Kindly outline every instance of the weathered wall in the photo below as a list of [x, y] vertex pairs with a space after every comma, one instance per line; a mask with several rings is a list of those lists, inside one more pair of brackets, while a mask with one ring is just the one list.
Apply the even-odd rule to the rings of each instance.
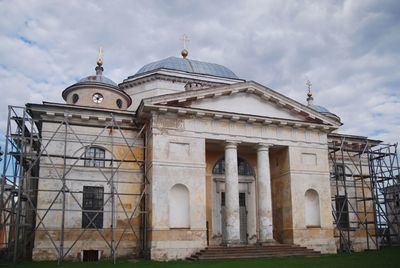
[[[369, 181], [369, 171], [368, 160], [365, 154], [360, 157], [356, 154], [352, 157], [352, 153], [348, 153], [345, 149], [342, 155], [340, 151], [336, 154], [332, 154], [332, 158], [329, 163], [332, 175], [331, 180], [332, 206], [336, 207], [335, 196], [347, 196], [348, 204], [349, 228], [335, 228], [336, 247], [339, 249], [346, 247], [341, 244], [340, 233], [339, 229], [342, 229], [342, 235], [344, 235], [346, 240], [350, 240], [350, 249], [356, 251], [360, 251], [368, 249], [377, 249], [375, 238], [375, 219], [374, 202], [372, 199], [371, 187]], [[342, 177], [336, 174], [335, 164], [344, 165], [345, 169], [345, 173]]]
[[[43, 123], [42, 136], [42, 146], [43, 154], [40, 160], [40, 174], [38, 198], [38, 214], [37, 225], [42, 218], [43, 220], [35, 234], [35, 246], [33, 252], [33, 259], [38, 260], [57, 259], [57, 253], [55, 247], [60, 248], [62, 231], [63, 197], [61, 191], [63, 174], [66, 180], [64, 234], [64, 254], [68, 253], [66, 259], [79, 259], [82, 250], [98, 250], [102, 252], [102, 256], [110, 256], [110, 249], [107, 243], [111, 243], [112, 235], [116, 242], [123, 236], [117, 250], [117, 256], [132, 256], [137, 254], [137, 238], [129, 226], [129, 221], [125, 213], [129, 215], [134, 211], [138, 204], [140, 194], [143, 188], [143, 172], [138, 162], [128, 162], [120, 163], [119, 160], [143, 160], [143, 138], [134, 139], [138, 131], [132, 128], [121, 130], [104, 129], [105, 122], [98, 122], [97, 126], [85, 126], [71, 125], [67, 127], [67, 134], [64, 124], [59, 129], [60, 123], [47, 121]], [[92, 229], [82, 230], [82, 196], [83, 186], [104, 186], [104, 205], [103, 228], [98, 230]], [[105, 167], [84, 167], [84, 160], [73, 159], [84, 156], [85, 147], [90, 145], [100, 146], [106, 150], [106, 157]], [[135, 233], [139, 236], [140, 218], [138, 209], [135, 213], [130, 223], [133, 227]], [[114, 195], [115, 201], [113, 209], [110, 181], [114, 181], [115, 189], [118, 195]], [[64, 165], [64, 149], [66, 158], [66, 165]], [[112, 216], [112, 210], [116, 212], [113, 220]], [[73, 246], [71, 250], [67, 253], [67, 249]], [[67, 142], [64, 142], [66, 136]]]
[[[206, 246], [206, 196], [205, 191], [206, 187], [205, 178], [205, 140], [201, 138], [186, 137], [173, 134], [166, 128], [177, 124], [179, 120], [171, 118], [167, 118], [161, 115], [153, 115], [151, 122], [151, 130], [152, 134], [151, 141], [152, 152], [151, 173], [151, 204], [152, 208], [151, 217], [150, 253], [152, 259], [161, 260], [181, 259]], [[169, 209], [174, 209], [169, 206], [170, 192], [171, 188], [177, 184], [182, 184], [189, 190], [190, 224], [187, 228], [173, 228], [170, 226]]]
[[[333, 236], [333, 222], [331, 206], [331, 193], [329, 175], [328, 152], [327, 148], [315, 148], [312, 144], [309, 146], [289, 146], [290, 176], [291, 180], [290, 184], [292, 204], [293, 234], [293, 243], [309, 247], [324, 253], [336, 253], [336, 248]], [[305, 192], [310, 189], [315, 190], [318, 194], [319, 198], [320, 216], [320, 226], [307, 226], [305, 218], [307, 216], [305, 212]]]
[[273, 215], [273, 232], [274, 238], [277, 242], [290, 244], [293, 243], [293, 230], [292, 209], [291, 184], [288, 148], [283, 148], [278, 150], [272, 151], [270, 153], [271, 184], [272, 193]]

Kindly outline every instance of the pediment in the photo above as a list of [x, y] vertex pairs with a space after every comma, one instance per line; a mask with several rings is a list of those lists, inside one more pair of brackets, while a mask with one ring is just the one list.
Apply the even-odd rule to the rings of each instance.
[[335, 127], [340, 127], [339, 123], [309, 108], [308, 107], [270, 89], [254, 82], [244, 82], [236, 84], [171, 94], [154, 97], [143, 100], [143, 106], [165, 107], [161, 109], [168, 110], [170, 106], [179, 109], [180, 113], [186, 113], [188, 110], [193, 111], [199, 111], [229, 114], [237, 118], [243, 115], [250, 117], [256, 117], [297, 121], [327, 125]]
[[219, 97], [217, 98], [208, 98], [192, 102], [188, 107], [192, 108], [209, 110], [223, 112], [227, 113], [244, 114], [248, 115], [282, 119], [306, 121], [307, 117], [293, 110], [287, 109], [275, 103], [265, 99], [253, 93], [243, 92], [237, 92], [239, 93]]

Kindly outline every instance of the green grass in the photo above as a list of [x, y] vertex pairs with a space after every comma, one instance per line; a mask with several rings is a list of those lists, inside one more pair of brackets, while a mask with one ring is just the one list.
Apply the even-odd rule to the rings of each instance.
[[65, 262], [58, 266], [56, 262], [26, 262], [13, 265], [2, 263], [0, 261], [0, 268], [6, 267], [25, 268], [49, 268], [53, 267], [70, 268], [104, 268], [109, 267], [128, 268], [151, 268], [155, 267], [170, 268], [178, 267], [181, 268], [186, 267], [195, 268], [204, 267], [211, 268], [216, 267], [220, 268], [259, 267], [277, 267], [281, 268], [292, 267], [300, 268], [321, 267], [327, 268], [336, 267], [365, 268], [400, 267], [400, 247], [394, 247], [390, 248], [385, 248], [378, 251], [367, 251], [359, 253], [340, 253], [336, 255], [323, 256], [319, 257], [295, 257], [271, 259], [243, 260], [215, 261], [203, 261], [193, 262], [181, 261], [159, 262], [144, 260], [118, 260], [117, 264], [115, 265], [108, 261], [90, 263], [72, 262]]

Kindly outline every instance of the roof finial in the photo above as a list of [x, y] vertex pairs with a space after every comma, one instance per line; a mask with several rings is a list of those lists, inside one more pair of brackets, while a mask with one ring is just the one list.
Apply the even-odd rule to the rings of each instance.
[[103, 63], [102, 58], [103, 51], [103, 48], [101, 47], [99, 47], [98, 52], [98, 58], [97, 63], [100, 67]]
[[181, 40], [183, 44], [183, 50], [181, 52], [182, 57], [185, 58], [188, 56], [187, 43], [191, 40], [189, 40], [187, 35], [185, 34], [183, 34]]
[[96, 75], [102, 75], [102, 73], [104, 69], [102, 66], [103, 62], [102, 57], [103, 51], [102, 47], [99, 47], [98, 52], [98, 56], [97, 65], [95, 69], [96, 71]]
[[306, 81], [307, 88], [308, 86], [308, 91], [307, 95], [308, 97], [307, 99], [308, 105], [312, 105], [313, 103], [313, 99], [311, 89], [312, 84], [310, 80], [308, 78]]

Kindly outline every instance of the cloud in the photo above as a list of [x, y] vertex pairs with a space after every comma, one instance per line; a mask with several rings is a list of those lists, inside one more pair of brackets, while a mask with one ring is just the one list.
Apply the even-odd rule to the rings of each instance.
[[16, 0], [0, 2], [0, 90], [6, 94], [0, 100], [0, 128], [4, 129], [6, 117], [6, 104], [22, 105], [27, 102], [55, 101], [62, 102], [61, 95], [62, 90], [80, 78], [93, 73], [97, 54], [96, 47], [104, 47], [105, 74], [115, 81], [120, 82], [146, 64], [173, 55], [178, 57], [181, 47], [179, 39], [184, 32], [190, 36], [189, 57], [200, 60], [226, 65], [242, 78], [259, 82], [305, 104], [306, 79], [312, 80], [315, 103], [324, 106], [341, 117], [344, 124], [341, 131], [349, 134], [362, 135], [391, 142], [399, 141], [400, 131], [400, 118], [397, 112], [400, 100], [400, 49], [398, 45], [400, 41], [400, 5], [398, 1], [271, 1], [59, 1], [42, 1]]

